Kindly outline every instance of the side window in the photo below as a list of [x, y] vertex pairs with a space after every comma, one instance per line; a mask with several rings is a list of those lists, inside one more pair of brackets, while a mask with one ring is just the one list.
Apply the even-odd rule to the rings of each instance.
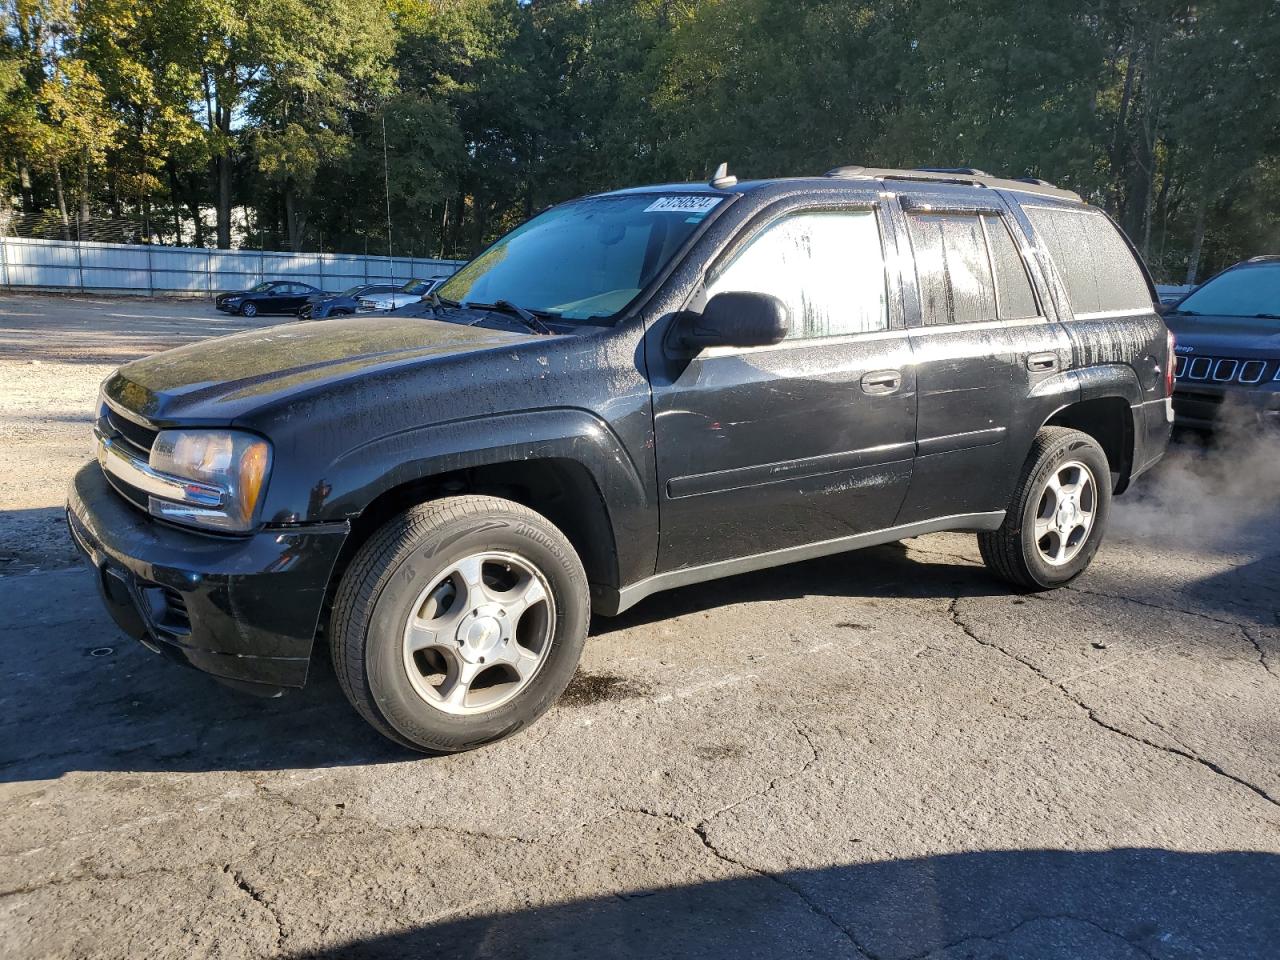
[[1002, 320], [1028, 319], [1036, 317], [1040, 314], [1023, 259], [1010, 233], [1010, 225], [1001, 217], [993, 215], [983, 215], [982, 220], [988, 242], [995, 279], [998, 318]]
[[915, 260], [925, 326], [988, 321], [996, 318], [996, 291], [980, 214], [913, 214], [908, 214], [909, 232]]
[[1152, 299], [1145, 277], [1128, 246], [1114, 225], [1101, 213], [1085, 209], [1025, 206], [1024, 210], [1043, 241], [1067, 290], [1073, 313], [1080, 314], [1151, 309]]
[[875, 211], [853, 211], [813, 211], [789, 215], [765, 228], [745, 245], [708, 285], [707, 297], [723, 292], [757, 292], [775, 295], [787, 305], [791, 319], [790, 339], [829, 337], [888, 329], [888, 307], [884, 258]]

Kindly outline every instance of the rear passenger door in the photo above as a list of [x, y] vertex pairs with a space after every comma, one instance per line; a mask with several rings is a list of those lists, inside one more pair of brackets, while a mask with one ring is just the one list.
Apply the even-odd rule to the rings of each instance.
[[898, 522], [909, 523], [940, 517], [994, 512], [1005, 509], [1035, 429], [1061, 403], [1052, 397], [1032, 400], [1033, 395], [1052, 391], [1052, 382], [1071, 361], [1070, 344], [1063, 329], [1047, 311], [1048, 292], [1031, 256], [1025, 235], [997, 193], [982, 202], [922, 191], [900, 197], [900, 210], [915, 266], [907, 298], [908, 322], [918, 381], [917, 457], [910, 489]]

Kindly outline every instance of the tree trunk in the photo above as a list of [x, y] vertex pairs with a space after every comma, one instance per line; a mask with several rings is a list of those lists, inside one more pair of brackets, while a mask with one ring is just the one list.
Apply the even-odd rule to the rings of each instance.
[[465, 192], [460, 192], [456, 199], [453, 217], [451, 223], [451, 234], [448, 245], [451, 256], [462, 248], [463, 229], [467, 211], [467, 201]]
[[231, 180], [230, 157], [225, 154], [215, 159], [215, 165], [217, 176], [217, 246], [222, 249], [231, 249]]
[[218, 130], [227, 145], [219, 156], [215, 158], [217, 205], [217, 246], [222, 249], [231, 249], [232, 177], [232, 166], [233, 158], [229, 140], [231, 133], [231, 108], [224, 105], [221, 95], [216, 109]]
[[60, 217], [62, 238], [65, 242], [71, 240], [70, 229], [70, 223], [64, 187], [63, 180], [60, 169], [60, 164], [54, 163], [53, 170], [57, 202]]
[[196, 247], [205, 247], [205, 228], [202, 219], [202, 213], [198, 200], [193, 198], [187, 202], [188, 209], [194, 222], [194, 232], [195, 230], [194, 243]]
[[36, 211], [30, 170], [25, 160], [22, 160], [19, 167], [20, 187], [24, 215], [33, 215]]
[[443, 259], [445, 255], [445, 245], [450, 223], [449, 212], [449, 198], [446, 197], [443, 207], [443, 212], [440, 226], [439, 237], [439, 249], [438, 258]]
[[292, 184], [287, 184], [284, 191], [287, 229], [290, 250], [294, 252], [301, 252], [304, 241], [307, 216], [299, 197]]
[[1110, 153], [1113, 182], [1118, 183], [1123, 181], [1126, 132], [1129, 108], [1132, 97], [1135, 77], [1136, 57], [1134, 48], [1136, 30], [1131, 27], [1127, 52], [1126, 70]]
[[84, 237], [91, 219], [89, 188], [90, 183], [89, 168], [90, 164], [88, 148], [84, 148], [81, 153], [79, 196], [78, 237]]
[[1206, 227], [1208, 200], [1206, 194], [1201, 191], [1197, 206], [1192, 241], [1185, 280], [1186, 285], [1194, 285], [1197, 281], [1197, 277]]

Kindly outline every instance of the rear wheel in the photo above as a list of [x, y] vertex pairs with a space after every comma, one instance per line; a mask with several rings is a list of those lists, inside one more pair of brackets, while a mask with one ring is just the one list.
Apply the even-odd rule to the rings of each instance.
[[514, 502], [491, 497], [451, 497], [416, 506], [390, 521], [359, 550], [344, 576], [335, 599], [331, 635], [333, 663], [343, 691], [364, 718], [392, 740], [426, 752], [461, 752], [506, 737], [532, 722], [549, 708], [572, 678], [585, 640], [589, 614], [587, 579], [575, 551], [561, 532], [544, 517]]
[[1011, 584], [1032, 589], [1051, 589], [1071, 582], [1087, 568], [1102, 541], [1111, 503], [1111, 475], [1106, 455], [1091, 437], [1079, 431], [1051, 426], [1038, 432], [1001, 528], [978, 535], [980, 552], [988, 568]]

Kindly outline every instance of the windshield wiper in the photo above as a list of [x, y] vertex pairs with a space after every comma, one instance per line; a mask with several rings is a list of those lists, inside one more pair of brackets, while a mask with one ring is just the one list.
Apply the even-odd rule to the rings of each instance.
[[516, 316], [533, 332], [543, 335], [555, 335], [553, 331], [534, 313], [508, 300], [500, 299], [491, 304], [467, 302], [461, 305], [473, 309], [498, 311]]
[[1254, 314], [1254, 318], [1271, 319], [1280, 319], [1280, 314], [1272, 313], [1258, 313]]

